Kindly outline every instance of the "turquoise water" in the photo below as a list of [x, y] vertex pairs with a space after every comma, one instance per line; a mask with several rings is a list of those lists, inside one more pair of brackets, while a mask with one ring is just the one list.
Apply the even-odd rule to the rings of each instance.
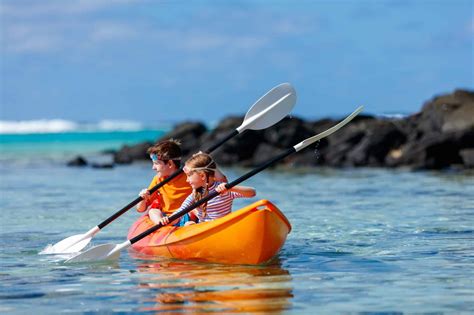
[[[37, 255], [43, 248], [68, 236], [85, 232], [135, 198], [140, 189], [147, 185], [153, 174], [150, 165], [146, 163], [117, 167], [113, 169], [67, 168], [61, 159], [31, 159], [19, 163], [9, 158], [0, 160], [0, 235], [0, 312], [10, 314], [30, 314], [32, 309], [39, 314], [74, 313], [215, 313], [317, 314], [352, 313], [445, 313], [468, 314], [474, 312], [474, 177], [472, 172], [412, 172], [401, 170], [369, 169], [309, 169], [294, 171], [266, 171], [248, 180], [246, 184], [257, 187], [257, 198], [236, 201], [234, 209], [261, 198], [270, 199], [283, 211], [294, 227], [279, 255], [271, 264], [264, 266], [239, 266], [217, 265], [162, 259], [150, 260], [136, 259], [125, 250], [116, 263], [70, 265], [62, 264], [65, 257]], [[124, 242], [129, 227], [139, 215], [130, 211], [105, 228], [93, 240], [94, 245]], [[223, 170], [233, 180], [248, 170], [235, 168]]]
[[67, 157], [73, 154], [94, 154], [103, 150], [114, 150], [118, 149], [125, 144], [135, 144], [144, 141], [154, 141], [165, 132], [161, 130], [145, 129], [147, 130], [127, 131], [117, 131], [87, 132], [83, 131], [55, 133], [47, 133], [41, 134], [37, 133], [25, 134], [0, 134], [0, 158], [7, 158], [22, 159], [25, 155], [29, 155], [25, 158], [32, 159], [31, 155], [36, 155], [40, 157]]

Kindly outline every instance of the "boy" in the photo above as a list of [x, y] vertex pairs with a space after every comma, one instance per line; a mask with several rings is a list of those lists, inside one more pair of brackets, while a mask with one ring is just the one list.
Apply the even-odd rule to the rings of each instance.
[[149, 208], [148, 215], [153, 222], [158, 223], [163, 216], [171, 215], [175, 210], [179, 209], [181, 205], [188, 195], [192, 193], [192, 189], [186, 180], [186, 176], [183, 172], [166, 184], [150, 195], [149, 190], [175, 172], [179, 170], [181, 163], [181, 156], [182, 154], [179, 141], [172, 139], [161, 141], [147, 150], [153, 163], [152, 169], [157, 173], [149, 185], [148, 189], [144, 189], [138, 194], [144, 199], [137, 206], [137, 212], [143, 212]]

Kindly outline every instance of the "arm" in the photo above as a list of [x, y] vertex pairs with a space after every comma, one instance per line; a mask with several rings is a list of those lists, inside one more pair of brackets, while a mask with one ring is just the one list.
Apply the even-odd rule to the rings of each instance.
[[138, 195], [144, 199], [138, 203], [136, 207], [137, 211], [140, 212], [144, 212], [147, 208], [148, 201], [150, 197], [149, 191], [146, 189], [142, 189]]
[[227, 184], [223, 183], [222, 183], [216, 187], [216, 191], [220, 193], [221, 194], [227, 192], [225, 191], [235, 192], [241, 194], [243, 197], [248, 198], [254, 197], [256, 195], [256, 191], [253, 187], [241, 186], [235, 186], [228, 190], [227, 190], [225, 186]]
[[242, 194], [244, 197], [249, 198], [256, 196], [256, 191], [253, 187], [243, 186], [235, 186], [230, 189], [230, 191]]

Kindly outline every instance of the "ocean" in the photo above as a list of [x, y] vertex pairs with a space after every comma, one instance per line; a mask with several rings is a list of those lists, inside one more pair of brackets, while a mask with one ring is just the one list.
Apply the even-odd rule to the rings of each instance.
[[[259, 199], [269, 199], [279, 207], [291, 222], [293, 228], [281, 252], [271, 263], [261, 266], [235, 266], [162, 259], [136, 259], [125, 250], [117, 262], [64, 265], [65, 256], [38, 255], [45, 247], [71, 235], [86, 232], [135, 198], [140, 190], [147, 186], [153, 175], [150, 163], [146, 162], [103, 169], [67, 167], [65, 162], [80, 154], [90, 159], [108, 159], [101, 152], [118, 148], [123, 144], [157, 139], [168, 127], [154, 128], [121, 124], [63, 127], [49, 130], [41, 123], [13, 134], [20, 126], [5, 126], [0, 137], [0, 313], [21, 314], [96, 313], [142, 314], [157, 313], [279, 314], [394, 313], [469, 314], [474, 312], [474, 174], [470, 171], [420, 171], [368, 168], [346, 169], [320, 168], [287, 170], [275, 169], [264, 171], [244, 183], [257, 189], [257, 198], [235, 200], [234, 210]], [[124, 242], [130, 225], [139, 217], [135, 210], [130, 210], [94, 237], [93, 245]], [[240, 168], [223, 168], [231, 181], [249, 170]]]

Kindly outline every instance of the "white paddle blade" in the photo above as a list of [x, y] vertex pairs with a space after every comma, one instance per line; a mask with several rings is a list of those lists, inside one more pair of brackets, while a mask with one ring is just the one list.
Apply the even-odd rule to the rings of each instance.
[[80, 251], [88, 245], [91, 240], [91, 237], [83, 238], [86, 236], [83, 234], [78, 234], [69, 237], [51, 246], [46, 247], [40, 254], [55, 254], [74, 253]]
[[248, 111], [241, 126], [236, 130], [240, 133], [246, 129], [259, 130], [267, 128], [278, 122], [288, 115], [294, 107], [296, 103], [296, 92], [290, 83], [284, 83], [275, 87], [259, 99]]
[[294, 148], [297, 152], [317, 141], [330, 135], [338, 130], [348, 123], [354, 118], [362, 111], [364, 107], [360, 106], [351, 114], [338, 124], [323, 132], [307, 139], [306, 139], [294, 146]]
[[117, 259], [120, 255], [120, 251], [114, 251], [117, 245], [113, 244], [105, 244], [96, 246], [88, 250], [70, 258], [65, 263], [72, 263], [89, 262], [106, 260], [113, 259]]
[[53, 254], [72, 253], [79, 252], [88, 245], [91, 240], [100, 230], [99, 226], [95, 226], [84, 234], [79, 234], [71, 236], [51, 246], [49, 246], [39, 254]]

